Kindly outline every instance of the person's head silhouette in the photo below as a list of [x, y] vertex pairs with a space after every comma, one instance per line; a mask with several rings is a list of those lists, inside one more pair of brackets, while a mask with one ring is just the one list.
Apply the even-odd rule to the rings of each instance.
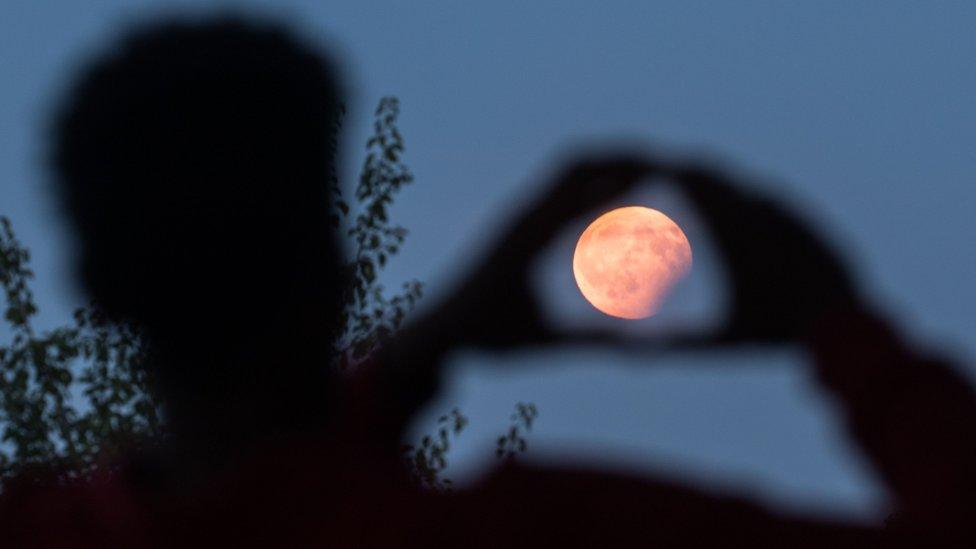
[[252, 438], [307, 429], [320, 420], [341, 283], [339, 251], [330, 222], [330, 197], [340, 92], [333, 66], [278, 26], [233, 19], [161, 23], [132, 32], [81, 76], [54, 122], [52, 164], [80, 245], [81, 278], [92, 297], [109, 315], [135, 323], [148, 335], [163, 393], [172, 414], [174, 427], [217, 447], [239, 447]]

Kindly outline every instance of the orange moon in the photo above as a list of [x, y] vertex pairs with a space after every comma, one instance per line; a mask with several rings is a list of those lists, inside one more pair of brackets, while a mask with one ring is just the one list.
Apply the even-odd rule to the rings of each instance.
[[654, 315], [672, 287], [689, 273], [692, 262], [691, 246], [686, 236], [676, 223], [660, 211], [644, 207], [632, 206], [615, 209], [604, 214], [591, 223], [580, 236], [573, 258], [573, 270], [577, 284], [584, 297], [597, 309], [608, 315], [626, 319], [641, 319]]

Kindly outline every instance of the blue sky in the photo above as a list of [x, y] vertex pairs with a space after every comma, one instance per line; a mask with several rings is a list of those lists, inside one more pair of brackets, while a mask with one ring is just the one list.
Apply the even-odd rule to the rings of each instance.
[[[432, 296], [445, 291], [524, 198], [535, 191], [562, 151], [595, 140], [623, 136], [720, 159], [793, 198], [807, 217], [823, 227], [855, 261], [865, 292], [888, 311], [915, 340], [947, 349], [965, 362], [974, 352], [976, 260], [968, 238], [976, 228], [976, 191], [969, 180], [976, 171], [976, 89], [973, 3], [855, 2], [397, 2], [165, 3], [182, 8], [244, 7], [288, 16], [305, 34], [343, 57], [352, 99], [346, 134], [346, 181], [353, 181], [374, 103], [383, 95], [400, 96], [408, 162], [418, 181], [396, 201], [394, 216], [411, 231], [407, 245], [384, 276], [391, 286], [409, 277], [424, 280]], [[795, 351], [654, 357], [623, 356], [604, 350], [566, 349], [496, 358], [467, 353], [454, 357], [448, 392], [428, 411], [431, 417], [457, 404], [473, 420], [456, 451], [451, 474], [463, 482], [489, 467], [493, 437], [503, 429], [515, 401], [534, 401], [542, 413], [529, 442], [532, 460], [570, 459], [667, 475], [817, 512], [872, 515], [884, 499], [880, 488], [855, 451], [845, 445], [831, 404], [809, 384], [804, 357]], [[158, 11], [162, 3], [139, 1], [13, 1], [0, 5], [0, 208], [32, 250], [44, 326], [65, 322], [79, 298], [71, 282], [70, 237], [60, 222], [40, 164], [43, 119], [75, 62], [98, 48], [120, 23]], [[669, 316], [621, 328], [633, 332], [665, 328], [670, 319], [711, 318], [719, 312], [720, 276], [690, 212], [673, 196], [644, 193], [630, 201], [659, 207], [687, 227], [696, 255], [695, 273], [675, 298]], [[549, 313], [557, 324], [607, 323], [583, 302], [569, 275], [572, 229], [541, 262], [538, 282]]]

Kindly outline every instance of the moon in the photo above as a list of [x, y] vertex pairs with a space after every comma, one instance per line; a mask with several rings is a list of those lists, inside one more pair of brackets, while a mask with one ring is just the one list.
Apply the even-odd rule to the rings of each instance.
[[600, 216], [587, 227], [578, 240], [573, 259], [573, 270], [577, 284], [582, 294], [595, 308], [608, 315], [626, 319], [641, 319], [654, 315], [673, 286], [690, 272], [692, 261], [691, 246], [685, 234], [677, 224], [662, 212], [647, 207], [631, 206], [615, 209]]

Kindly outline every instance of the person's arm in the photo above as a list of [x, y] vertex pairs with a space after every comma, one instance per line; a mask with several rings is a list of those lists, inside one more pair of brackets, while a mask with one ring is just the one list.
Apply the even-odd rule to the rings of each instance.
[[896, 499], [906, 527], [957, 534], [976, 525], [968, 523], [976, 514], [976, 398], [973, 389], [946, 361], [911, 350], [881, 318], [866, 311], [849, 268], [829, 243], [780, 200], [736, 182], [721, 172], [691, 167], [677, 177], [709, 228], [727, 268], [732, 294], [732, 310], [728, 322], [704, 345], [756, 345], [805, 344], [812, 354], [820, 383], [836, 398], [845, 416], [852, 438], [867, 454]]
[[976, 391], [946, 360], [912, 350], [884, 320], [861, 309], [844, 308], [829, 312], [817, 322], [807, 343], [820, 381], [838, 400], [851, 435], [867, 455], [893, 494], [905, 527], [956, 533], [976, 529]]

